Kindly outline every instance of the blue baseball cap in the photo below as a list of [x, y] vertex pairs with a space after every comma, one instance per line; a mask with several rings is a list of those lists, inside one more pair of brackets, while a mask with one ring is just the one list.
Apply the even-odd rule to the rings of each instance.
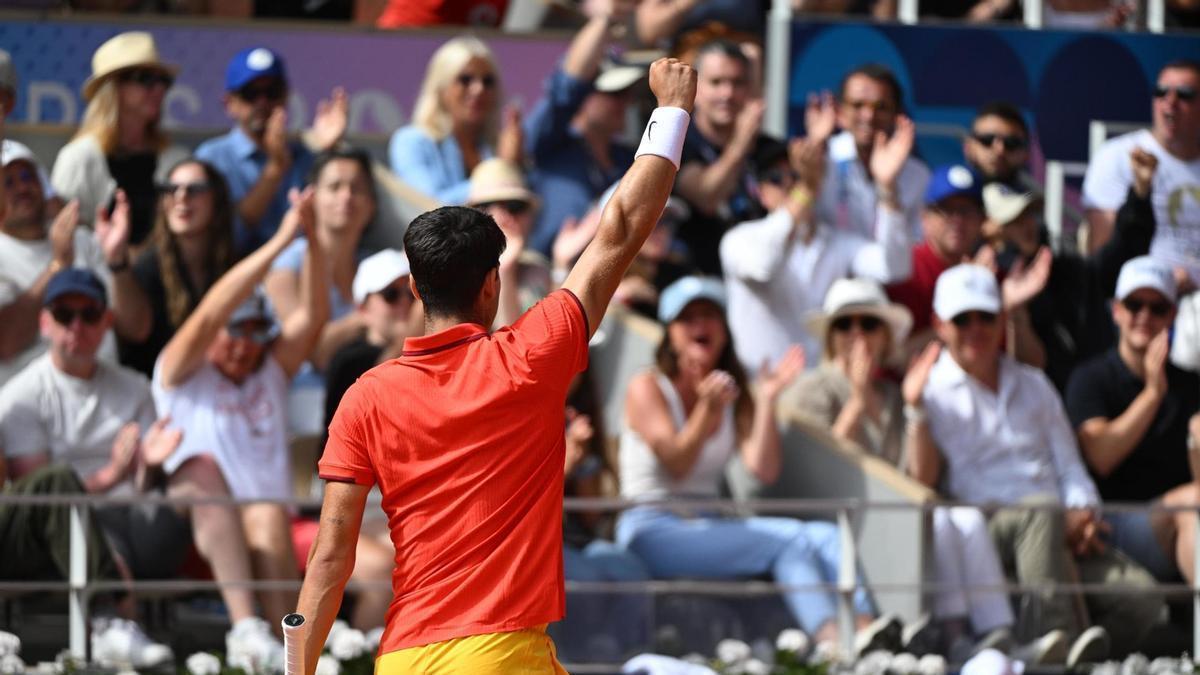
[[103, 283], [98, 276], [88, 269], [71, 267], [58, 272], [48, 281], [43, 297], [43, 306], [48, 306], [61, 297], [72, 294], [81, 295], [96, 301], [102, 305], [107, 307], [107, 292]]
[[982, 181], [970, 168], [960, 164], [938, 166], [932, 173], [925, 192], [924, 202], [926, 206], [938, 203], [949, 197], [959, 195], [968, 197], [982, 205]]
[[718, 279], [713, 277], [687, 276], [676, 281], [663, 290], [658, 303], [658, 317], [663, 324], [673, 322], [691, 302], [698, 300], [708, 300], [718, 305], [723, 311], [726, 307], [726, 296], [723, 283]]
[[253, 80], [260, 77], [274, 77], [286, 82], [287, 78], [283, 59], [279, 54], [266, 47], [251, 47], [238, 52], [229, 63], [226, 72], [225, 89], [229, 92], [237, 91]]

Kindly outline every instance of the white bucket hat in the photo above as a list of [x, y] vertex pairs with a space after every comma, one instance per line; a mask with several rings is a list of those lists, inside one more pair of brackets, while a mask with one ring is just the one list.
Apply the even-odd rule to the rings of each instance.
[[812, 335], [824, 338], [833, 322], [841, 317], [849, 315], [870, 315], [883, 321], [889, 326], [892, 342], [891, 349], [902, 343], [912, 328], [912, 316], [908, 309], [902, 305], [890, 302], [879, 284], [872, 280], [857, 278], [853, 279], [838, 279], [831, 286], [825, 297], [822, 310], [810, 313], [806, 319], [806, 326]]

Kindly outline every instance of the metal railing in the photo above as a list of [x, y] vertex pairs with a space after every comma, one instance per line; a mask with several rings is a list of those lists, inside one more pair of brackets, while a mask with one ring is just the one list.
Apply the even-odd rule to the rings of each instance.
[[[955, 504], [940, 502], [876, 502], [859, 499], [813, 499], [638, 501], [612, 498], [568, 498], [564, 500], [564, 512], [614, 512], [637, 506], [651, 506], [688, 513], [724, 514], [733, 516], [835, 514], [840, 537], [840, 565], [835, 583], [795, 585], [761, 581], [656, 580], [635, 582], [567, 582], [568, 593], [642, 593], [654, 596], [680, 594], [745, 597], [803, 591], [829, 591], [837, 595], [839, 633], [846, 653], [852, 653], [855, 615], [853, 600], [859, 585], [859, 548], [854, 525], [864, 513], [873, 510], [919, 510], [926, 512]], [[100, 581], [87, 578], [88, 517], [85, 510], [98, 506], [138, 503], [171, 505], [220, 504], [233, 505], [262, 502], [219, 497], [169, 498], [163, 496], [113, 497], [94, 495], [0, 495], [0, 506], [66, 506], [70, 508], [70, 576], [66, 581], [0, 581], [0, 593], [13, 594], [66, 590], [68, 601], [68, 650], [73, 657], [86, 660], [91, 596], [104, 592], [157, 593], [170, 594], [220, 590], [224, 586], [257, 590], [299, 590], [300, 580], [251, 580], [232, 582], [197, 580], [157, 581]], [[917, 593], [923, 598], [948, 590], [988, 590], [1019, 594], [1046, 589], [1042, 584], [1007, 583], [1003, 585], [949, 585], [923, 579], [914, 583], [867, 583], [869, 591]], [[1147, 594], [1147, 588], [1093, 583], [1053, 583], [1054, 592], [1098, 594]], [[1160, 584], [1151, 592], [1166, 595], [1191, 594], [1194, 612], [1200, 617], [1200, 587], [1183, 584]], [[1103, 511], [1169, 512], [1195, 510], [1187, 507], [1116, 503], [1103, 505]], [[391, 591], [389, 582], [348, 582], [347, 590], [379, 589]], [[1003, 505], [1003, 509], [1061, 510], [1061, 505]], [[294, 507], [320, 507], [316, 500], [270, 500]], [[1195, 578], [1200, 579], [1200, 529], [1198, 525], [1196, 560]], [[1193, 635], [1193, 653], [1200, 653], [1200, 621]], [[926, 546], [926, 527], [915, 536], [916, 546]]]

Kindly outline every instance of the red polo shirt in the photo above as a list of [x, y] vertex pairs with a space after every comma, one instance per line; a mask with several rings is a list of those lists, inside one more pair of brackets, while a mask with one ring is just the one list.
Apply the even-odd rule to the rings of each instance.
[[537, 304], [511, 326], [490, 334], [479, 324], [461, 324], [429, 336], [407, 339], [403, 356], [366, 372], [345, 394], [329, 428], [329, 440], [318, 468], [321, 478], [369, 485], [378, 482], [396, 553], [393, 592], [379, 654], [459, 637], [521, 629], [560, 620], [565, 610], [561, 526], [564, 452], [564, 405], [570, 379], [587, 366], [588, 325], [581, 303], [571, 292], [560, 289]]
[[953, 265], [942, 260], [924, 240], [912, 248], [912, 272], [910, 278], [904, 281], [888, 285], [885, 290], [890, 299], [907, 307], [913, 316], [913, 323], [911, 331], [914, 335], [931, 326], [932, 306], [936, 282], [941, 273]]

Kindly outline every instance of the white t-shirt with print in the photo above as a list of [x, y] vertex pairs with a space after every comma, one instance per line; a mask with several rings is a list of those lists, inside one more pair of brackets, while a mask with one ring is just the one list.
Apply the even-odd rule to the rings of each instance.
[[[0, 231], [0, 307], [11, 304], [20, 294], [30, 288], [51, 262], [53, 257], [52, 247], [48, 239], [29, 241], [15, 238]], [[113, 292], [111, 274], [107, 267], [101, 250], [90, 229], [80, 228], [75, 233], [74, 266], [91, 270], [101, 279], [106, 286], [111, 304]], [[36, 357], [46, 351], [47, 343], [39, 334], [26, 349], [9, 359], [0, 359], [0, 387]], [[110, 329], [101, 345], [98, 357], [116, 364], [117, 358], [115, 337]]]
[[1083, 186], [1083, 202], [1086, 207], [1115, 211], [1123, 204], [1134, 179], [1129, 154], [1134, 147], [1140, 147], [1156, 156], [1159, 163], [1153, 180], [1151, 200], [1156, 220], [1156, 230], [1149, 254], [1172, 265], [1188, 268], [1193, 280], [1200, 282], [1200, 158], [1186, 163], [1167, 152], [1148, 130], [1143, 129], [1116, 137], [1106, 142], [1089, 164]]
[[239, 385], [225, 377], [206, 359], [200, 369], [181, 385], [169, 390], [161, 385], [161, 360], [156, 364], [152, 386], [154, 400], [162, 414], [171, 416], [171, 426], [183, 430], [183, 442], [163, 465], [167, 473], [172, 474], [189, 458], [209, 454], [216, 460], [234, 497], [247, 499], [264, 498], [286, 498], [292, 496], [292, 472], [286, 430], [287, 414], [288, 377], [276, 360], [268, 354], [262, 366]]
[[[148, 378], [137, 371], [98, 360], [96, 373], [89, 379], [82, 379], [66, 374], [54, 366], [49, 352], [35, 359], [0, 390], [0, 447], [7, 458], [25, 457], [48, 451], [51, 462], [65, 462], [83, 479], [108, 465], [113, 442], [121, 428], [129, 422], [137, 422], [143, 434], [156, 419]], [[132, 492], [132, 484], [128, 480], [114, 487], [110, 493]]]

